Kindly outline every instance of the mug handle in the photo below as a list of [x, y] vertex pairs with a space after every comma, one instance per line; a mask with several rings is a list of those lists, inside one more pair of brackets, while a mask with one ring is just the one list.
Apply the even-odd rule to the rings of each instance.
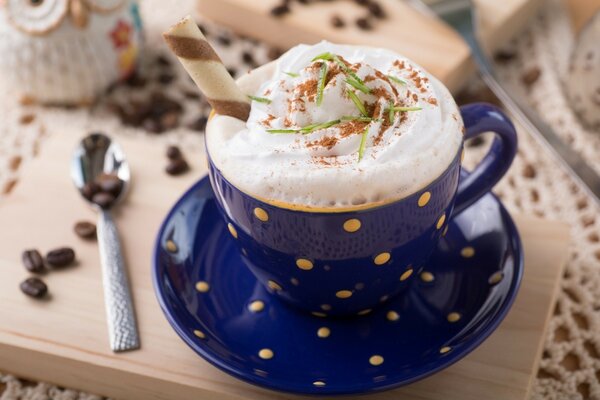
[[473, 103], [460, 108], [466, 131], [464, 139], [470, 139], [486, 132], [493, 132], [495, 137], [490, 149], [482, 160], [468, 176], [461, 178], [458, 187], [453, 215], [460, 213], [492, 189], [495, 184], [502, 178], [510, 166], [516, 154], [518, 140], [514, 126], [505, 113], [495, 106], [485, 103]]

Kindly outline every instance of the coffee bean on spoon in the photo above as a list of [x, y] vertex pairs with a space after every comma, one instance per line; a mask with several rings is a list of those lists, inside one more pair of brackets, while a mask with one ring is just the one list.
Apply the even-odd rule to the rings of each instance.
[[100, 192], [101, 189], [100, 189], [99, 185], [95, 182], [88, 182], [83, 186], [82, 191], [83, 196], [88, 199], [91, 200], [96, 193]]
[[92, 201], [94, 203], [101, 207], [101, 208], [106, 209], [110, 207], [115, 200], [115, 196], [113, 194], [105, 192], [100, 192], [93, 196]]
[[118, 196], [121, 191], [122, 187], [122, 182], [117, 175], [110, 174], [101, 174], [96, 180], [96, 182], [102, 192], [106, 192], [115, 195], [113, 196]]
[[166, 153], [167, 157], [171, 160], [183, 158], [182, 153], [179, 147], [174, 145], [170, 145], [167, 149]]
[[165, 170], [169, 175], [175, 176], [180, 175], [188, 171], [189, 170], [189, 166], [186, 160], [182, 158], [178, 158], [180, 159], [174, 159], [169, 162]]
[[42, 280], [38, 278], [33, 277], [27, 279], [20, 284], [20, 288], [23, 293], [29, 296], [34, 298], [38, 298], [38, 299], [43, 297], [47, 294], [48, 290], [47, 286]]
[[75, 233], [81, 238], [87, 240], [96, 238], [96, 225], [90, 222], [84, 221], [80, 221], [75, 224], [74, 229]]
[[75, 259], [75, 253], [73, 249], [66, 247], [62, 247], [49, 251], [46, 255], [46, 262], [50, 265], [54, 267], [64, 267], [69, 265], [73, 263]]
[[38, 250], [31, 249], [29, 250], [25, 250], [22, 254], [22, 262], [24, 266], [29, 272], [36, 273], [43, 273], [46, 268], [42, 257]]

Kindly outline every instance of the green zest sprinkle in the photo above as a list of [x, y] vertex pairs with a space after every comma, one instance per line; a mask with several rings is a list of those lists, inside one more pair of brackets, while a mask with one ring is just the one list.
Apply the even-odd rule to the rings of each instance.
[[286, 134], [297, 133], [301, 130], [297, 129], [268, 129], [267, 132], [273, 134]]
[[396, 83], [403, 85], [407, 84], [406, 83], [404, 80], [398, 78], [391, 75], [386, 75], [388, 79], [389, 79]]
[[344, 116], [342, 118], [322, 123], [318, 123], [309, 125], [299, 129], [269, 129], [265, 131], [272, 134], [288, 134], [297, 133], [308, 134], [318, 130], [325, 129], [329, 128], [342, 122], [352, 121], [369, 122], [376, 121], [371, 118], [367, 117], [351, 116]]
[[285, 72], [283, 73], [293, 78], [299, 77], [300, 75], [300, 74], [292, 72]]
[[312, 60], [313, 62], [319, 60], [329, 61], [333, 61], [340, 66], [345, 73], [349, 75], [360, 84], [363, 85], [366, 83], [348, 67], [338, 56], [328, 52], [315, 56]]
[[400, 112], [417, 111], [422, 110], [422, 108], [420, 107], [393, 107], [393, 110], [396, 112]]
[[362, 134], [358, 152], [358, 161], [360, 162], [362, 159], [364, 154], [366, 143], [367, 136], [369, 131], [369, 127], [367, 126], [365, 130], [364, 130]]
[[353, 121], [366, 122], [370, 122], [374, 121], [371, 117], [355, 116], [344, 116], [340, 118], [342, 122], [343, 121]]
[[349, 90], [348, 94], [350, 98], [354, 103], [363, 116], [368, 117], [368, 114], [366, 109], [363, 103], [353, 91]]
[[393, 124], [395, 116], [394, 106], [394, 102], [391, 100], [390, 99], [389, 106], [389, 116], [388, 114], [390, 124]]
[[252, 100], [258, 102], [262, 103], [271, 104], [272, 101], [271, 100], [267, 98], [254, 96], [248, 95], [247, 97]]
[[362, 83], [361, 84], [358, 80], [357, 82], [353, 77], [348, 77], [345, 82], [350, 85], [357, 89], [366, 94], [370, 94], [371, 93], [371, 89]]
[[323, 98], [323, 94], [325, 85], [325, 81], [327, 76], [327, 63], [323, 63], [321, 67], [319, 78], [317, 93], [317, 97], [316, 102], [317, 106], [320, 106], [322, 102]]

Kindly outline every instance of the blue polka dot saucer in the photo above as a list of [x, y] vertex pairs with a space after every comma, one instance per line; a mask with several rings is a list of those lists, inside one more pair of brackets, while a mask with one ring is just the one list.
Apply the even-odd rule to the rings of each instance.
[[327, 395], [365, 393], [393, 388], [419, 380], [449, 366], [471, 352], [493, 332], [506, 315], [517, 293], [523, 270], [522, 250], [518, 233], [509, 215], [496, 197], [490, 193], [451, 221], [433, 256], [403, 296], [388, 301], [368, 314], [346, 319], [322, 318], [292, 309], [267, 292], [243, 263], [235, 243], [220, 215], [209, 180], [205, 177], [184, 194], [168, 215], [159, 232], [154, 253], [153, 278], [158, 300], [169, 322], [182, 339], [199, 355], [220, 369], [240, 379], [267, 388], [294, 393]]

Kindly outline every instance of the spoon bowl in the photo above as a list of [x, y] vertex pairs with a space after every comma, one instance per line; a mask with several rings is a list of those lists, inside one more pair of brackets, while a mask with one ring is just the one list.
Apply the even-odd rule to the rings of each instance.
[[119, 145], [106, 135], [101, 133], [92, 133], [81, 140], [74, 152], [71, 163], [71, 177], [76, 187], [82, 195], [82, 197], [96, 208], [103, 208], [93, 202], [88, 190], [93, 183], [103, 174], [117, 176], [121, 183], [120, 190], [113, 201], [104, 208], [109, 209], [125, 197], [129, 188], [131, 176], [129, 166], [125, 157], [124, 153]]

